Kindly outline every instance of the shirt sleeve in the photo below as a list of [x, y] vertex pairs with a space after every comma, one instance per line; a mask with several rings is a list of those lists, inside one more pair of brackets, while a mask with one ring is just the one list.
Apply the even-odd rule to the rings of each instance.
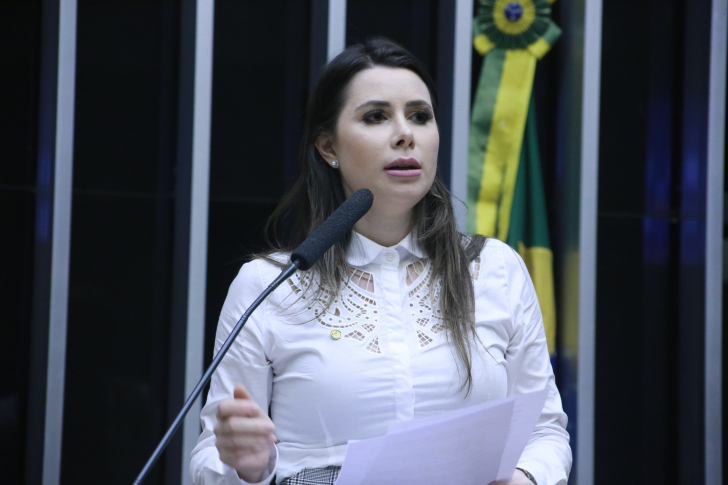
[[567, 417], [563, 411], [560, 396], [555, 384], [539, 302], [527, 269], [522, 259], [512, 248], [503, 243], [501, 251], [505, 263], [509, 301], [513, 324], [510, 340], [506, 354], [509, 396], [540, 390], [544, 388], [548, 389], [547, 400], [531, 437], [517, 465], [532, 474], [539, 485], [566, 485], [571, 467], [572, 457], [568, 432], [566, 431]]
[[[221, 461], [215, 443], [214, 427], [217, 423], [216, 414], [220, 400], [232, 398], [235, 385], [240, 383], [244, 385], [253, 400], [266, 412], [269, 406], [272, 388], [272, 372], [270, 362], [266, 356], [261, 323], [265, 320], [265, 302], [254, 311], [212, 377], [209, 391], [206, 403], [201, 412], [202, 432], [191, 455], [190, 469], [193, 483], [197, 485], [239, 485], [248, 483], [238, 477], [236, 470]], [[242, 315], [264, 288], [257, 261], [244, 264], [230, 288], [222, 309], [215, 337], [214, 353], [217, 353]], [[277, 449], [272, 446], [270, 459], [264, 477], [260, 484], [268, 484], [274, 475], [277, 458]]]

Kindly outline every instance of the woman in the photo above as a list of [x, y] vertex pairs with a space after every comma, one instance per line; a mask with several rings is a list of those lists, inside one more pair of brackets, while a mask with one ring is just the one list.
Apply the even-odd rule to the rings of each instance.
[[245, 265], [232, 284], [220, 318], [215, 345], [216, 352], [248, 305], [278, 274], [289, 252], [356, 190], [367, 187], [375, 194], [373, 206], [352, 231], [307, 273], [297, 273], [255, 312], [212, 379], [208, 400], [202, 412], [203, 432], [192, 456], [191, 470], [196, 484], [269, 483], [275, 474], [277, 483], [334, 483], [349, 440], [382, 436], [391, 422], [429, 415], [549, 387], [548, 401], [510, 484], [566, 484], [571, 461], [566, 422], [552, 374], [538, 301], [526, 270], [518, 255], [503, 243], [478, 236], [468, 239], [457, 233], [448, 191], [436, 175], [439, 136], [435, 116], [437, 101], [432, 79], [410, 53], [388, 40], [376, 39], [346, 49], [325, 68], [308, 106], [299, 180], [273, 216], [273, 227], [293, 226], [285, 244]]

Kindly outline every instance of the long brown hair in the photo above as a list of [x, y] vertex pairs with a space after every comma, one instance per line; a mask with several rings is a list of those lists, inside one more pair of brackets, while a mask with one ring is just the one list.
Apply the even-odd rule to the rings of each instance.
[[[422, 65], [407, 50], [390, 40], [379, 37], [347, 48], [325, 67], [310, 98], [306, 114], [300, 160], [300, 170], [298, 178], [270, 217], [266, 226], [270, 250], [257, 256], [276, 262], [269, 257], [275, 252], [290, 251], [299, 244], [343, 203], [346, 198], [341, 179], [340, 171], [332, 169], [321, 156], [315, 146], [316, 139], [322, 134], [335, 135], [336, 122], [345, 102], [346, 88], [353, 77], [359, 72], [377, 66], [408, 69], [418, 75], [428, 88], [435, 113], [437, 113], [437, 96], [432, 79]], [[469, 267], [471, 262], [481, 251], [485, 241], [482, 236], [465, 237], [458, 232], [449, 191], [437, 175], [429, 191], [412, 211], [413, 235], [431, 262], [433, 284], [440, 284], [440, 306], [448, 337], [455, 348], [466, 373], [461, 389], [467, 387], [468, 393], [472, 387], [471, 358], [471, 343], [477, 340], [474, 324], [474, 293]], [[324, 305], [330, 305], [337, 291], [350, 276], [346, 256], [351, 237], [349, 232], [310, 269], [316, 273], [318, 285], [317, 297], [328, 297]], [[335, 291], [324, 292], [324, 287]]]

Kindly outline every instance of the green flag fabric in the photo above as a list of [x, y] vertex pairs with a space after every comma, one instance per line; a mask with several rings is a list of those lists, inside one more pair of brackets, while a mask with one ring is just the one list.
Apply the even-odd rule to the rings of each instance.
[[551, 356], [555, 350], [555, 313], [552, 262], [541, 173], [532, 94], [532, 88], [537, 61], [545, 55], [562, 32], [550, 19], [552, 0], [480, 0], [480, 7], [473, 23], [474, 47], [484, 58], [472, 111], [468, 150], [468, 232], [497, 238], [511, 245], [523, 257], [535, 286], [542, 312]]
[[542, 312], [550, 353], [554, 355], [555, 331], [556, 327], [552, 255], [550, 244], [544, 192], [542, 181], [534, 101], [532, 97], [529, 107], [520, 157], [510, 216], [509, 230], [506, 242], [512, 247], [517, 250], [526, 263], [537, 293]]

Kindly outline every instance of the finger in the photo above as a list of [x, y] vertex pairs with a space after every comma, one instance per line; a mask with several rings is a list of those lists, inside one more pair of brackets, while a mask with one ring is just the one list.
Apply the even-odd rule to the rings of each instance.
[[245, 435], [246, 436], [234, 435], [224, 435], [216, 437], [216, 445], [218, 448], [228, 450], [229, 452], [250, 453], [254, 453], [262, 451], [264, 449], [268, 449], [271, 445], [270, 439], [263, 436]]
[[264, 449], [268, 449], [272, 444], [271, 438], [266, 436], [246, 435], [238, 435], [233, 434], [229, 435], [221, 435], [216, 437], [216, 444], [219, 448], [223, 448], [230, 451], [234, 451], [236, 450], [249, 453], [262, 451]]
[[268, 418], [246, 418], [232, 417], [218, 421], [215, 427], [215, 437], [220, 438], [236, 437], [240, 436], [244, 437], [248, 436], [252, 439], [256, 439], [261, 438], [270, 443], [276, 442], [275, 431], [275, 426]]
[[270, 448], [273, 443], [272, 435], [237, 434], [235, 433], [216, 433], [216, 446], [219, 450], [231, 453], [242, 455], [253, 453], [259, 453]]
[[249, 394], [248, 392], [242, 384], [238, 384], [235, 386], [234, 393], [234, 398], [237, 399], [251, 399]]
[[217, 413], [218, 420], [220, 420], [235, 416], [254, 418], [261, 416], [262, 412], [259, 406], [253, 401], [249, 399], [227, 399], [219, 402]]
[[275, 427], [273, 423], [267, 417], [263, 418], [250, 418], [232, 417], [225, 420], [219, 421], [215, 429], [216, 435], [240, 435], [262, 436], [271, 441], [275, 439], [274, 433]]

